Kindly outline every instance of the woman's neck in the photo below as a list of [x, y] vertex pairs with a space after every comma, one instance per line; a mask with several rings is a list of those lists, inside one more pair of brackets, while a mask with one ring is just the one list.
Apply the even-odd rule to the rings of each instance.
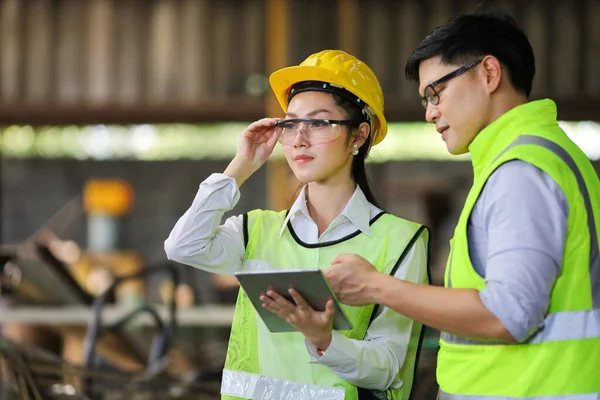
[[351, 179], [346, 179], [339, 182], [310, 182], [307, 186], [305, 193], [309, 213], [314, 222], [317, 224], [319, 237], [326, 230], [334, 219], [341, 213], [356, 190], [356, 183]]

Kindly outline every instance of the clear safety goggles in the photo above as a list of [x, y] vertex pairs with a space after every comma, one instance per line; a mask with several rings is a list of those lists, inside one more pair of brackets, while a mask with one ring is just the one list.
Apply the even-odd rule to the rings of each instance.
[[288, 119], [279, 121], [275, 123], [274, 127], [278, 132], [278, 139], [281, 144], [287, 146], [292, 146], [294, 143], [298, 134], [302, 133], [303, 137], [312, 145], [323, 144], [333, 141], [340, 137], [343, 131], [342, 127], [358, 125], [365, 121], [351, 120], [308, 119], [302, 118], [300, 119]]

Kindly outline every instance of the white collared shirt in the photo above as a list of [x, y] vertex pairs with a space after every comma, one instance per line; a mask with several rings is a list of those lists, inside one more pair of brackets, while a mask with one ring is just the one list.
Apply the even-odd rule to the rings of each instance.
[[317, 224], [312, 219], [308, 210], [306, 198], [306, 187], [305, 185], [290, 210], [281, 228], [279, 236], [283, 234], [287, 228], [288, 221], [291, 221], [292, 227], [302, 242], [313, 244], [327, 242], [340, 239], [359, 230], [364, 234], [371, 235], [370, 228], [370, 221], [377, 215], [383, 211], [369, 203], [361, 189], [358, 186], [353, 195], [349, 200], [342, 212], [335, 218], [324, 232], [319, 237]]
[[[201, 184], [191, 206], [176, 223], [165, 243], [165, 251], [169, 259], [214, 273], [230, 276], [241, 270], [245, 251], [242, 216], [229, 217], [221, 226], [222, 216], [237, 204], [240, 194], [235, 180], [222, 174], [213, 174]], [[333, 330], [331, 345], [322, 357], [317, 354], [315, 346], [307, 342], [307, 350], [317, 362], [326, 366], [338, 376], [359, 387], [383, 391], [389, 388], [400, 389], [402, 382], [397, 374], [404, 362], [412, 330], [412, 320], [385, 307], [380, 307], [363, 340], [349, 339]], [[280, 233], [284, 233], [288, 220], [301, 241], [312, 244], [340, 239], [358, 230], [370, 236], [370, 220], [382, 211], [368, 202], [362, 190], [357, 186], [355, 192], [340, 215], [334, 219], [320, 237], [317, 226], [310, 216], [306, 205], [305, 190], [301, 192], [291, 209]], [[419, 283], [424, 277], [427, 262], [426, 237], [420, 236], [395, 274], [396, 278]]]

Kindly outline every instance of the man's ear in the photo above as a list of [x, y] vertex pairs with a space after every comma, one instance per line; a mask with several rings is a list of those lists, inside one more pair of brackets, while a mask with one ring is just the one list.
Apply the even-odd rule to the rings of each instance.
[[485, 79], [485, 83], [486, 87], [488, 93], [492, 93], [496, 91], [499, 87], [502, 80], [504, 71], [500, 62], [496, 57], [492, 56], [486, 56], [482, 61], [482, 65], [483, 79]]

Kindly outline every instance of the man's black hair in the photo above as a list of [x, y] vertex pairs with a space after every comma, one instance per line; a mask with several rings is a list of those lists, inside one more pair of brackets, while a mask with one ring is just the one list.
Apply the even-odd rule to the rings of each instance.
[[447, 23], [436, 28], [419, 44], [407, 61], [405, 68], [405, 72], [407, 79], [419, 82], [419, 63], [440, 55], [442, 63], [458, 65], [465, 64], [487, 55], [491, 55], [497, 58], [508, 73], [508, 77], [515, 88], [529, 97], [531, 92], [533, 79], [535, 74], [535, 62], [532, 48], [527, 37], [512, 17], [500, 11], [496, 11], [483, 14], [474, 14], [460, 15], [451, 19]]

